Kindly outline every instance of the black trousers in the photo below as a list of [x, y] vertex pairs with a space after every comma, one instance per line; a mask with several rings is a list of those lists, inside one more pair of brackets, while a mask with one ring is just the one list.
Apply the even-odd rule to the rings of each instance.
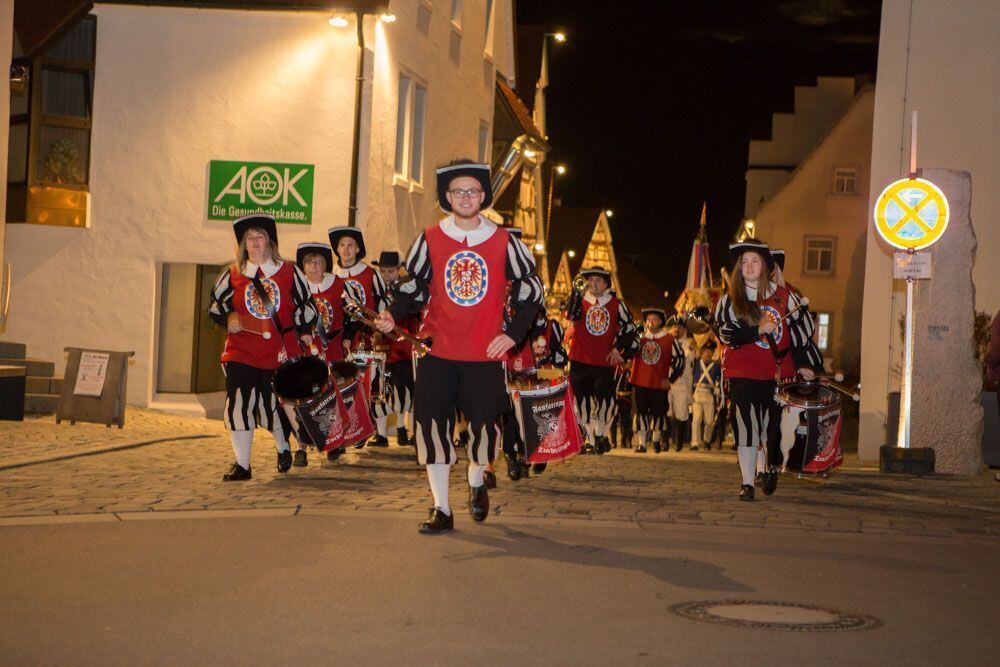
[[590, 365], [574, 360], [570, 365], [569, 377], [575, 398], [578, 418], [589, 428], [600, 432], [592, 432], [592, 435], [601, 436], [608, 435], [605, 431], [609, 431], [617, 410], [615, 391], [614, 369], [610, 367]]
[[498, 361], [479, 362], [447, 360], [428, 355], [418, 361], [414, 394], [414, 419], [418, 461], [422, 464], [453, 464], [456, 458], [453, 436], [457, 409], [468, 419], [470, 435], [467, 451], [469, 459], [482, 466], [495, 460], [497, 447], [500, 441], [500, 419], [509, 404], [502, 363]]
[[775, 393], [776, 383], [772, 380], [758, 380], [742, 378], [731, 378], [729, 382], [731, 419], [735, 440], [737, 447], [748, 447], [767, 446], [769, 429], [772, 418], [772, 411], [775, 404]]
[[666, 417], [669, 407], [668, 390], [658, 390], [639, 386], [635, 386], [634, 390], [635, 402], [635, 410], [639, 428], [643, 431], [663, 431], [665, 427]]
[[263, 369], [236, 362], [225, 362], [223, 366], [226, 382], [227, 395], [223, 421], [228, 431], [250, 431], [260, 427], [272, 432], [281, 427], [286, 440], [292, 431], [291, 426], [272, 389], [273, 370]]
[[404, 360], [396, 362], [388, 363], [386, 367], [389, 375], [388, 379], [390, 391], [391, 411], [397, 414], [401, 414], [412, 409], [414, 386], [413, 360]]

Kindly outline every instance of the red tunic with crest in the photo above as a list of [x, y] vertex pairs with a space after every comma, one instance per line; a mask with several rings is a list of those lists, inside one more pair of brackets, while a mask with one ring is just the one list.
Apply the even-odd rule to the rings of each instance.
[[485, 241], [471, 247], [464, 240], [460, 242], [448, 236], [438, 224], [424, 231], [432, 275], [429, 285], [429, 299], [425, 312], [423, 333], [433, 339], [432, 356], [459, 361], [493, 361], [485, 354], [489, 343], [503, 331], [503, 314], [507, 289], [506, 264], [509, 233], [499, 228]]
[[569, 354], [570, 360], [597, 366], [612, 367], [612, 362], [608, 360], [619, 330], [619, 299], [612, 297], [603, 307], [595, 301], [591, 304], [587, 299], [583, 300], [581, 317], [574, 325]]
[[508, 371], [512, 373], [524, 373], [536, 370], [536, 365], [532, 345], [532, 341], [530, 337], [520, 347], [516, 346], [509, 350], [506, 358]]
[[[774, 380], [777, 363], [767, 340], [762, 337], [755, 342], [742, 345], [736, 348], [724, 347], [722, 359], [724, 377], [729, 378], [742, 378], [760, 380]], [[778, 323], [788, 312], [789, 293], [785, 287], [778, 286], [775, 292], [763, 300], [758, 299], [757, 304], [761, 311], [761, 317], [767, 317]], [[776, 343], [778, 353], [789, 359], [789, 364], [794, 365], [790, 358], [790, 336], [787, 330], [787, 322], [780, 322], [772, 335]]]
[[[325, 358], [328, 362], [343, 361], [344, 354], [342, 330], [344, 325], [343, 296], [345, 285], [344, 280], [337, 276], [333, 276], [333, 281], [327, 289], [312, 293], [312, 297], [319, 315], [316, 325], [317, 330], [321, 327], [324, 332], [337, 332], [327, 340], [327, 346], [324, 353]], [[311, 291], [316, 286], [310, 282]]]
[[639, 350], [632, 361], [632, 369], [629, 381], [635, 386], [662, 391], [668, 391], [663, 382], [668, 380], [671, 372], [672, 350], [674, 339], [670, 333], [658, 337], [645, 335], [640, 340]]
[[343, 283], [352, 287], [354, 291], [362, 295], [362, 302], [361, 304], [373, 310], [378, 310], [374, 289], [375, 271], [372, 267], [365, 265], [364, 269], [356, 275], [348, 275], [346, 278], [338, 276]]
[[[230, 270], [230, 284], [233, 292], [232, 303], [233, 308], [246, 328], [252, 323], [261, 325], [253, 328], [272, 333], [270, 339], [265, 339], [261, 336], [247, 331], [227, 335], [221, 362], [236, 362], [263, 369], [272, 370], [278, 367], [278, 355], [282, 348], [281, 342], [269, 315], [253, 285], [252, 280], [241, 273], [234, 265]], [[291, 328], [293, 324], [293, 312], [292, 295], [294, 276], [294, 265], [284, 261], [279, 269], [269, 277], [262, 277], [261, 282], [273, 305], [283, 328]], [[298, 349], [297, 337], [293, 329], [285, 334], [285, 343], [290, 351]]]
[[[413, 349], [411, 344], [405, 340], [394, 341], [388, 336], [384, 336], [390, 339], [388, 345], [388, 350], [386, 358], [386, 363], [395, 363], [411, 360], [413, 355]], [[399, 327], [412, 334], [417, 335], [420, 330], [420, 317], [415, 315], [411, 315], [396, 323]]]

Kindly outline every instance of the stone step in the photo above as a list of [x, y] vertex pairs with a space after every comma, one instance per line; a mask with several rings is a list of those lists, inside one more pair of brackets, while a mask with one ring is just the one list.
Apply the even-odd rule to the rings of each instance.
[[60, 394], [62, 389], [63, 377], [26, 376], [26, 390], [29, 393], [44, 394]]
[[0, 341], [0, 358], [15, 359], [25, 359], [26, 355], [26, 345], [21, 343], [17, 343], [5, 341]]
[[59, 396], [54, 394], [47, 394], [25, 393], [25, 412], [35, 414], [50, 414], [55, 413], [59, 402]]
[[54, 377], [54, 362], [39, 359], [27, 358], [10, 358], [0, 357], [0, 365], [14, 365], [26, 367], [26, 375], [36, 377]]

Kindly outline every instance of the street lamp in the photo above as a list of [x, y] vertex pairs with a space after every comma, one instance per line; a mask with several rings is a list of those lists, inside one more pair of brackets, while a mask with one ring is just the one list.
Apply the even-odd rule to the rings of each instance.
[[562, 44], [566, 41], [566, 33], [562, 31], [558, 31], [553, 33], [546, 33], [546, 36], [549, 36], [553, 38], [555, 42]]
[[559, 164], [554, 167], [550, 177], [550, 183], [546, 221], [546, 230], [551, 230], [551, 215], [553, 199], [554, 186], [555, 176], [556, 174], [563, 175], [566, 173], [566, 168], [564, 164]]
[[576, 254], [574, 250], [570, 249], [572, 250], [568, 250], [567, 254], [569, 258], [574, 258]]
[[606, 217], [608, 218], [612, 218], [614, 214], [614, 211], [610, 209], [607, 209], [605, 212]]

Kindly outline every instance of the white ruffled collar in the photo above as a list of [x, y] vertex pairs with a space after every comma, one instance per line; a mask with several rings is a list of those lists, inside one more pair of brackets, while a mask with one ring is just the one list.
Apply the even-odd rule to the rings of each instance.
[[482, 243], [489, 239], [496, 231], [497, 225], [479, 214], [479, 226], [475, 229], [467, 231], [459, 228], [455, 222], [454, 215], [450, 215], [439, 223], [441, 230], [449, 237], [458, 242], [465, 242], [469, 247], [473, 247]]
[[269, 278], [280, 269], [282, 262], [277, 262], [270, 260], [261, 265], [254, 264], [248, 260], [245, 265], [242, 274], [248, 278], [252, 278], [256, 276], [258, 268], [262, 270], [265, 277]]

